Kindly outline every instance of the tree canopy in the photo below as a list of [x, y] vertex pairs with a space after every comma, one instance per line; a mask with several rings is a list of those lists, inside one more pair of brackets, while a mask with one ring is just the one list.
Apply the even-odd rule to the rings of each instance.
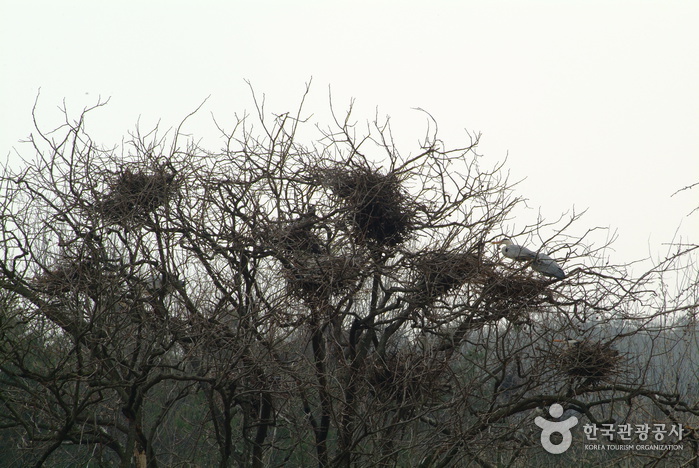
[[[631, 454], [583, 450], [583, 424], [683, 424], [682, 450], [633, 452], [642, 463], [697, 463], [699, 408], [697, 310], [699, 294], [695, 245], [676, 245], [669, 256], [639, 276], [630, 275], [627, 265], [610, 264], [606, 248], [570, 233], [580, 214], [511, 231], [512, 210], [521, 203], [501, 164], [486, 168], [477, 150], [480, 134], [466, 134], [467, 143], [448, 149], [432, 125], [410, 154], [395, 147], [387, 120], [355, 124], [351, 107], [309, 141], [300, 141], [300, 127], [309, 126], [302, 105], [294, 112], [269, 116], [262, 106], [221, 131], [224, 147], [216, 152], [201, 148], [179, 128], [170, 133], [134, 131], [124, 147], [108, 147], [92, 140], [83, 127], [100, 103], [52, 130], [37, 128], [30, 141], [34, 153], [17, 169], [6, 167], [0, 177], [0, 219], [4, 246], [0, 272], [0, 462], [7, 466], [80, 464], [134, 466], [523, 466], [535, 459], [540, 467], [587, 459], [591, 466]], [[544, 452], [534, 420], [556, 402], [582, 421], [572, 432], [578, 443], [562, 456]], [[491, 244], [507, 235], [553, 257], [567, 272], [564, 280], [540, 276], [525, 262], [509, 261]]]

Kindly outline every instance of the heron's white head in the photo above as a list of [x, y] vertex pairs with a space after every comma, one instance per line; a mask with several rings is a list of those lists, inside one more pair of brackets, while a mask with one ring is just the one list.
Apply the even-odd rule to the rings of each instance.
[[552, 341], [556, 342], [560, 342], [565, 343], [570, 347], [575, 346], [581, 343], [581, 341], [577, 339], [555, 339]]
[[508, 238], [504, 238], [498, 241], [493, 241], [492, 243], [506, 246], [510, 245], [514, 245], [512, 241]]
[[500, 250], [502, 254], [508, 257], [512, 257], [510, 253], [509, 252], [509, 246], [514, 245], [512, 241], [508, 238], [501, 238], [503, 239], [497, 241], [493, 241], [492, 243], [501, 246]]

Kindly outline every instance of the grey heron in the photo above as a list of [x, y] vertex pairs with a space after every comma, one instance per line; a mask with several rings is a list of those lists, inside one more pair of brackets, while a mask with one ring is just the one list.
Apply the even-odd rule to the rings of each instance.
[[184, 288], [186, 283], [185, 280], [180, 279], [169, 273], [162, 272], [160, 273], [156, 273], [150, 276], [146, 281], [147, 289], [153, 292], [163, 291], [166, 293], [170, 293], [177, 289]]
[[577, 339], [555, 339], [552, 341], [557, 342], [566, 343], [566, 346], [570, 348], [577, 347], [581, 345], [582, 341]]
[[510, 239], [506, 238], [502, 240], [494, 242], [494, 244], [502, 244], [501, 250], [502, 254], [509, 258], [519, 261], [525, 261], [529, 262], [532, 269], [545, 276], [553, 277], [559, 280], [565, 278], [565, 274], [558, 264], [549, 256], [543, 253], [537, 253], [525, 247], [514, 244]]

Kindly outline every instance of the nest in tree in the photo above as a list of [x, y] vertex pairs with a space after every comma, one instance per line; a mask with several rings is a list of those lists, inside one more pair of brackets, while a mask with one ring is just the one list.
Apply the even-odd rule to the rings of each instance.
[[536, 306], [546, 303], [553, 303], [553, 295], [547, 287], [551, 282], [524, 275], [502, 276], [498, 276], [492, 275], [483, 287], [484, 302], [489, 305], [501, 308], [516, 309]]
[[418, 403], [423, 399], [435, 396], [435, 389], [444, 389], [439, 377], [443, 374], [443, 366], [438, 362], [427, 361], [423, 356], [401, 352], [387, 354], [384, 359], [374, 361], [368, 376], [368, 380], [372, 393], [386, 400], [392, 400], [402, 405], [408, 403]]
[[611, 343], [607, 343], [587, 341], [573, 341], [568, 346], [558, 357], [558, 363], [562, 372], [572, 378], [583, 380], [583, 385], [594, 385], [619, 373], [619, 365], [622, 359], [618, 351], [611, 347]]
[[50, 295], [56, 295], [65, 294], [72, 291], [87, 291], [95, 286], [100, 272], [92, 260], [83, 260], [63, 264], [45, 272], [34, 279], [34, 286]]
[[416, 274], [415, 283], [416, 291], [416, 299], [420, 302], [429, 303], [468, 282], [472, 282], [490, 270], [480, 263], [478, 257], [472, 253], [455, 252], [433, 251], [421, 255], [414, 263]]
[[151, 172], [141, 171], [133, 172], [129, 169], [120, 172], [110, 184], [108, 193], [104, 195], [99, 205], [99, 209], [102, 215], [117, 222], [132, 218], [142, 218], [153, 212], [159, 207], [166, 204], [176, 190], [174, 173], [161, 168]]
[[402, 243], [411, 231], [416, 212], [409, 197], [402, 189], [401, 179], [394, 173], [383, 174], [378, 170], [360, 166], [344, 166], [322, 171], [320, 175], [323, 185], [329, 187], [334, 195], [344, 204], [354, 228], [355, 236], [359, 242], [371, 242], [381, 246], [390, 247]]
[[286, 253], [302, 253], [321, 254], [323, 250], [320, 238], [312, 230], [315, 220], [311, 217], [306, 217], [283, 226], [273, 233], [271, 237], [278, 250], [282, 250]]
[[361, 263], [356, 257], [347, 256], [314, 255], [297, 253], [283, 260], [284, 267], [283, 271], [288, 285], [292, 292], [303, 299], [326, 297], [346, 291], [354, 286], [361, 274]]

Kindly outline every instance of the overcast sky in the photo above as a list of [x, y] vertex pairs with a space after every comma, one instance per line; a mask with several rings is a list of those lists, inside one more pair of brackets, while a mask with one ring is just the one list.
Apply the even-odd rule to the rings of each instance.
[[[211, 113], [223, 124], [252, 106], [245, 78], [266, 98], [270, 111], [292, 111], [310, 77], [314, 80], [307, 109], [319, 123], [326, 124], [329, 85], [337, 108], [344, 109], [352, 97], [357, 99], [357, 119], [389, 114], [405, 155], [417, 149], [417, 140], [423, 133], [425, 117], [411, 108], [421, 107], [435, 116], [447, 146], [460, 146], [468, 139], [465, 130], [483, 133], [480, 151], [491, 164], [507, 157], [511, 180], [524, 179], [516, 193], [528, 199], [529, 210], [521, 210], [512, 227], [530, 223], [539, 212], [552, 221], [565, 211], [589, 209], [577, 229], [603, 225], [619, 232], [613, 263], [660, 255], [677, 230], [684, 242], [699, 242], [699, 213], [686, 217], [699, 203], [699, 187], [672, 197], [673, 192], [699, 180], [699, 1], [399, 1], [394, 2], [284, 1], [34, 1], [14, 2], [0, 0], [0, 107], [0, 152], [16, 161], [16, 153], [32, 156], [18, 141], [32, 132], [31, 109], [40, 87], [38, 118], [48, 127], [58, 119], [57, 107], [64, 100], [72, 113], [105, 97], [111, 102], [88, 122], [88, 131], [105, 145], [118, 143], [140, 118], [141, 127], [172, 127], [210, 95], [201, 113], [186, 129], [205, 138], [214, 135]], [[214, 151], [219, 143], [207, 139], [206, 144]]]

